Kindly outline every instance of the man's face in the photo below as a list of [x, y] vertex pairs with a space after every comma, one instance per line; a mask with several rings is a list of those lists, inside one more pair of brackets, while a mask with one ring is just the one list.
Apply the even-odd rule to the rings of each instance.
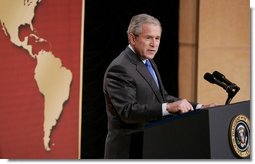
[[143, 24], [141, 32], [138, 36], [133, 36], [131, 43], [136, 53], [143, 59], [153, 59], [158, 50], [160, 42], [161, 34], [161, 30], [160, 26], [154, 24], [150, 24], [146, 23], [147, 24]]

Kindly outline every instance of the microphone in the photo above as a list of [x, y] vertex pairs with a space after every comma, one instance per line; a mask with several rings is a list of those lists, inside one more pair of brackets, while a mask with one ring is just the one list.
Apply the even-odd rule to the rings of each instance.
[[225, 91], [226, 89], [227, 91], [228, 87], [226, 84], [219, 80], [211, 74], [207, 72], [204, 76], [204, 79], [208, 81], [213, 84], [216, 84], [222, 87], [222, 89], [223, 87]]
[[228, 80], [225, 76], [217, 71], [214, 71], [213, 74], [208, 73], [208, 72], [204, 75], [204, 79], [208, 81], [213, 84], [216, 84], [220, 86], [225, 89], [228, 94], [228, 97], [225, 104], [229, 104], [232, 99], [240, 89], [237, 85]]
[[228, 85], [237, 85], [233, 83], [227, 79], [224, 75], [217, 71], [214, 71], [212, 74], [212, 75], [221, 81], [227, 84]]

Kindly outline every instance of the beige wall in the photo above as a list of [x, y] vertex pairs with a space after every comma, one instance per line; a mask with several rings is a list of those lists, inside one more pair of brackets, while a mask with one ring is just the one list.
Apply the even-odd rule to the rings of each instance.
[[211, 73], [216, 70], [222, 73], [230, 80], [238, 85], [241, 89], [234, 98], [231, 103], [250, 99], [250, 9], [249, 0], [180, 0], [180, 50], [179, 73], [179, 89], [180, 97], [184, 97], [192, 101], [197, 101], [203, 103], [217, 102], [223, 104], [224, 104], [227, 98], [227, 93], [220, 87], [214, 84], [207, 82], [203, 77], [206, 72]]
[[197, 30], [198, 18], [198, 1], [196, 0], [180, 0], [180, 17], [179, 22], [180, 20], [179, 33], [179, 93], [180, 97], [190, 99], [188, 100], [195, 101], [196, 99], [196, 86], [197, 70], [196, 65], [197, 67], [197, 46], [198, 48], [197, 40], [198, 28]]

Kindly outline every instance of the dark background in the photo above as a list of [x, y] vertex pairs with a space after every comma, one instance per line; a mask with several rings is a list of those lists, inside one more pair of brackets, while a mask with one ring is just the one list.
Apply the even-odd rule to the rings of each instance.
[[154, 59], [157, 64], [160, 73], [165, 87], [169, 94], [176, 96], [178, 96], [178, 40], [179, 6], [179, 0], [173, 0], [169, 1], [165, 0], [122, 0], [118, 1], [114, 0], [85, 0], [85, 7], [84, 57], [83, 78], [83, 91], [82, 114], [82, 125], [81, 148], [81, 159], [98, 159], [103, 158], [105, 137], [107, 133], [107, 119], [103, 91], [103, 78], [105, 70], [110, 63], [128, 44], [127, 34], [126, 33], [130, 19], [134, 15], [142, 13], [146, 13], [156, 17], [160, 20], [163, 29], [160, 47], [158, 53]]

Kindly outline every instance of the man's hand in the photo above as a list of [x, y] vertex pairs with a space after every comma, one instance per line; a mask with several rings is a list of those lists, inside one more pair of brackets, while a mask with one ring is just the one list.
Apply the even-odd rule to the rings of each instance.
[[185, 113], [191, 111], [193, 111], [194, 110], [192, 105], [185, 99], [181, 99], [183, 100], [179, 100], [171, 103], [167, 103], [167, 111], [170, 113]]

